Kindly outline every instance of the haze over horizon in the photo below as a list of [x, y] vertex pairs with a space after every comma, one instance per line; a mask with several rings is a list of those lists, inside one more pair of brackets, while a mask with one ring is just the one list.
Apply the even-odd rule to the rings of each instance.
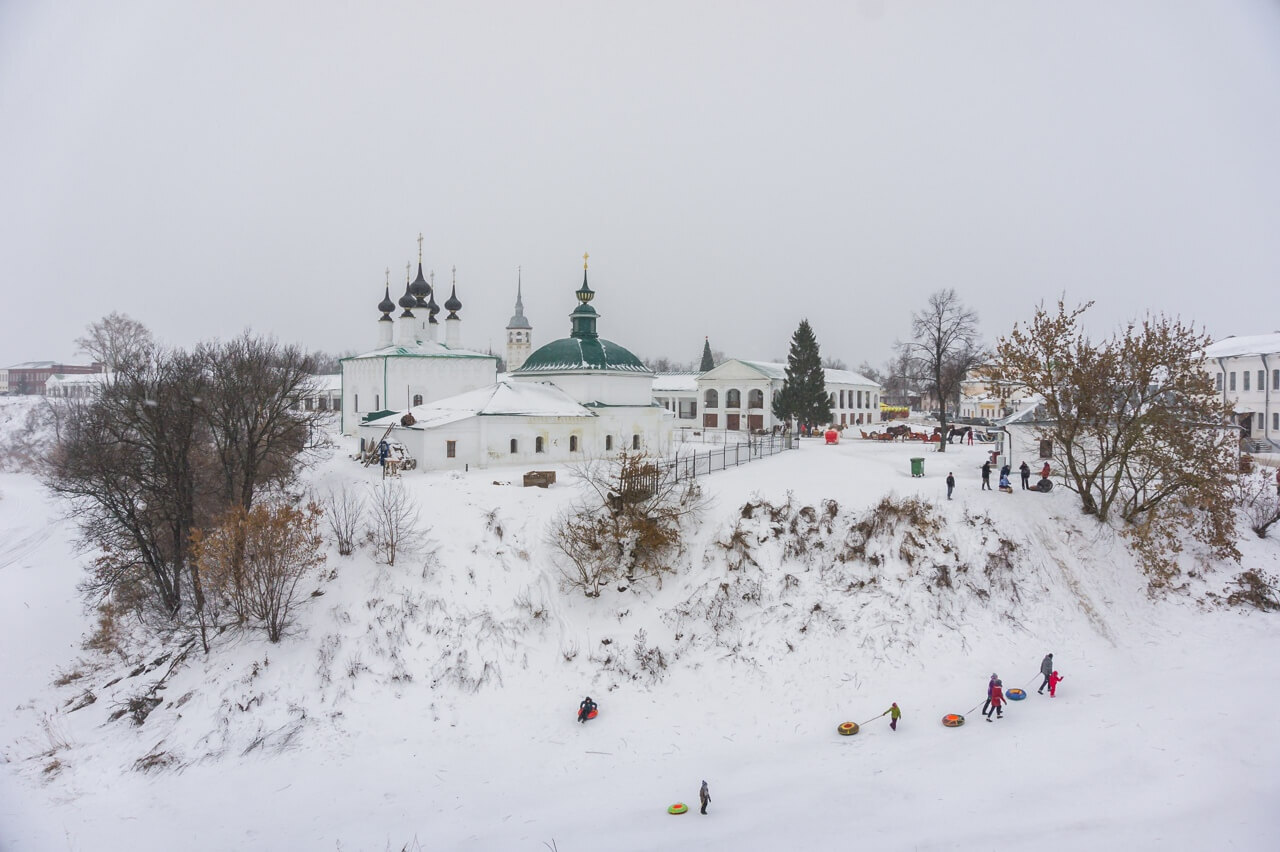
[[455, 265], [465, 346], [502, 352], [519, 268], [536, 346], [567, 334], [584, 251], [589, 251], [601, 333], [645, 357], [695, 361], [705, 338], [730, 357], [780, 359], [800, 318], [811, 320], [825, 356], [881, 365], [931, 291], [952, 286], [979, 315], [988, 342], [1031, 314], [1039, 301], [1095, 302], [1088, 328], [1100, 335], [1148, 311], [1176, 314], [1219, 337], [1277, 331], [1280, 275], [1280, 4], [1266, 0], [1085, 2], [1056, 8], [1011, 2], [596, 4], [390, 4], [373, 10], [322, 1], [305, 7], [126, 0], [108, 5], [14, 0], [0, 7], [0, 267], [6, 300], [0, 316], [0, 367], [33, 359], [71, 359], [83, 328], [112, 310], [127, 313], [176, 346], [253, 329], [331, 352], [372, 349], [386, 267], [395, 297], [424, 233], [424, 264], [447, 293]]

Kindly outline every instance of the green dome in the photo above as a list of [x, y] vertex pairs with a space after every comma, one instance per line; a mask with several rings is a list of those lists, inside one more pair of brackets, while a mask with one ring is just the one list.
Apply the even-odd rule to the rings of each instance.
[[514, 374], [564, 372], [580, 370], [596, 370], [647, 373], [651, 372], [634, 354], [620, 345], [597, 337], [587, 338], [570, 337], [557, 340], [544, 345], [531, 354]]

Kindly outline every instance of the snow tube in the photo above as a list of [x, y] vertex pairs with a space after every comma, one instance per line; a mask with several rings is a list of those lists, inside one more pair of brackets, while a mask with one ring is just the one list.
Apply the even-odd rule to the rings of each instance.
[[949, 727], [959, 727], [963, 725], [965, 721], [964, 716], [957, 714], [946, 714], [942, 719], [942, 725]]
[[598, 708], [591, 710], [588, 714], [586, 718], [589, 719], [593, 719], [597, 717], [598, 713]]
[[1026, 691], [1021, 688], [1011, 688], [1005, 692], [1005, 696], [1010, 700], [1015, 701], [1020, 701], [1026, 698]]
[[686, 813], [688, 810], [688, 806], [683, 803], [677, 803], [670, 806], [667, 810], [669, 814], [677, 815]]
[[845, 722], [838, 726], [838, 732], [842, 735], [849, 736], [858, 733], [859, 729], [858, 724], [851, 722]]

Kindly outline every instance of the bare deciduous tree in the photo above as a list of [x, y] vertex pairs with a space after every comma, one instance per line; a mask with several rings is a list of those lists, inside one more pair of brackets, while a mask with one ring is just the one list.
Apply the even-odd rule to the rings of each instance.
[[341, 555], [350, 555], [354, 552], [357, 535], [362, 526], [365, 508], [365, 497], [343, 484], [337, 488], [330, 488], [321, 499], [327, 521]]
[[1280, 497], [1273, 473], [1268, 470], [1239, 475], [1236, 485], [1235, 499], [1252, 531], [1260, 538], [1266, 538], [1271, 527], [1280, 521]]
[[[900, 355], [911, 363], [914, 373], [925, 380], [925, 389], [936, 395], [940, 408], [939, 419], [943, 435], [947, 434], [948, 404], [958, 400], [961, 384], [969, 370], [985, 358], [979, 339], [977, 313], [963, 305], [954, 289], [944, 289], [931, 294], [925, 309], [912, 315], [912, 341], [898, 344]], [[946, 452], [947, 440], [939, 441], [938, 452]]]
[[192, 557], [199, 566], [201, 578], [209, 603], [225, 605], [239, 621], [265, 630], [271, 642], [279, 642], [299, 601], [297, 590], [299, 582], [325, 561], [319, 527], [322, 510], [314, 503], [298, 508], [285, 504], [260, 503], [249, 509], [234, 505], [209, 532], [194, 531], [192, 541]]
[[399, 556], [413, 552], [422, 544], [424, 535], [421, 529], [419, 507], [397, 479], [386, 479], [372, 486], [372, 496], [369, 503], [367, 536], [381, 560], [388, 565], [394, 565]]
[[87, 354], [113, 372], [119, 371], [128, 362], [144, 359], [147, 352], [153, 348], [154, 343], [151, 333], [144, 325], [124, 314], [112, 312], [100, 320], [88, 326], [85, 334], [75, 340], [79, 352]]

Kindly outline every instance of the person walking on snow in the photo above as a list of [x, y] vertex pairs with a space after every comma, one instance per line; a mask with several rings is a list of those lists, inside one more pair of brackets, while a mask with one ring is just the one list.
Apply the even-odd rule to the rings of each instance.
[[1051, 472], [1050, 465], [1049, 461], [1046, 461], [1041, 469], [1040, 474], [1041, 479], [1048, 479]]
[[1055, 669], [1051, 674], [1048, 680], [1049, 692], [1050, 697], [1056, 697], [1056, 686], [1064, 679]]
[[990, 485], [991, 462], [987, 461], [981, 466], [982, 486], [982, 490], [991, 490]]
[[1030, 469], [1027, 463], [1024, 460], [1021, 464], [1019, 469], [1021, 478], [1022, 490], [1029, 490]]
[[708, 783], [703, 779], [699, 793], [701, 805], [701, 809], [700, 813], [704, 815], [707, 813], [707, 806], [711, 800]]
[[952, 472], [949, 472], [946, 479], [947, 491], [947, 499], [951, 501], [953, 492], [955, 485], [955, 480]]
[[1002, 708], [1005, 701], [1002, 688], [1002, 682], [997, 678], [990, 687], [989, 696], [990, 708], [985, 715], [988, 722], [992, 722], [991, 714], [994, 712], [997, 718], [1002, 719]]
[[1038, 694], [1043, 694], [1045, 687], [1048, 686], [1051, 675], [1053, 671], [1053, 654], [1049, 653], [1044, 658], [1040, 667], [1040, 671], [1044, 679], [1038, 690]]
[[592, 712], [598, 708], [596, 704], [588, 695], [580, 704], [580, 709], [578, 719], [579, 723], [585, 723]]
[[881, 714], [882, 716], [887, 714], [891, 715], [891, 721], [890, 726], [892, 730], [896, 731], [896, 725], [902, 714], [895, 701], [888, 710]]
[[991, 690], [999, 680], [997, 673], [992, 673], [988, 686], [987, 697], [982, 708], [982, 714], [986, 715], [990, 708], [990, 700]]

